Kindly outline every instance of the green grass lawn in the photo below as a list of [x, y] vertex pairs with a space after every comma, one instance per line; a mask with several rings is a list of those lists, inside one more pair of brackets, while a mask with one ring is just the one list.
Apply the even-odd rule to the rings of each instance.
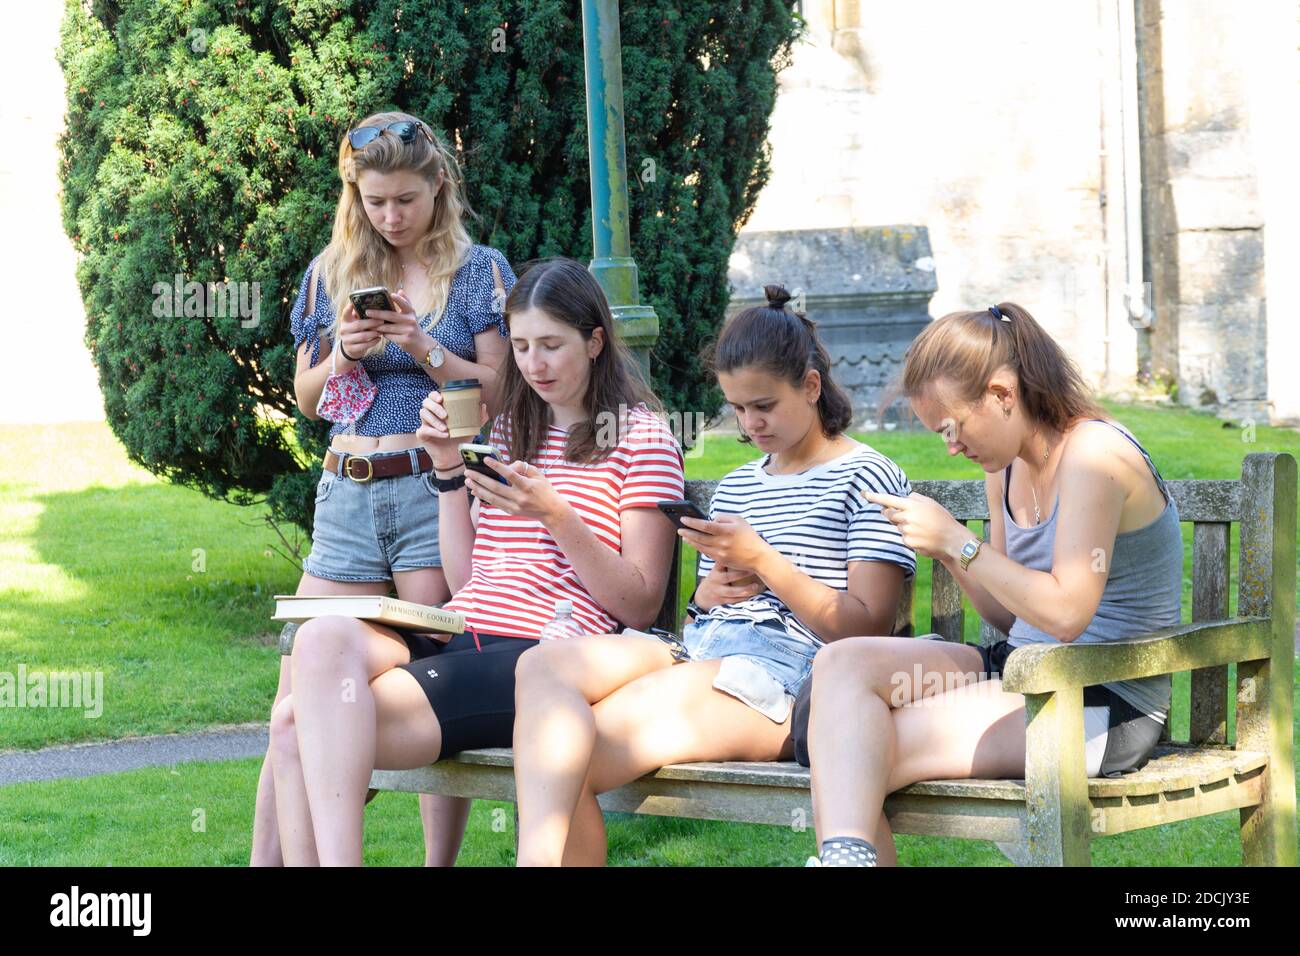
[[[161, 482], [130, 464], [105, 425], [0, 426], [0, 671], [100, 671], [104, 676], [103, 716], [88, 720], [81, 711], [55, 708], [5, 710], [0, 718], [0, 750], [197, 729], [217, 724], [265, 720], [279, 670], [268, 596], [295, 589], [299, 571], [269, 549], [279, 541], [261, 521], [262, 509], [234, 507]], [[256, 768], [252, 761], [143, 771], [111, 777], [0, 788], [0, 813], [6, 824], [0, 863], [237, 863], [246, 860]], [[681, 862], [790, 863], [811, 849], [811, 835], [767, 827], [617, 818], [611, 824], [611, 861], [627, 864]], [[1110, 409], [1142, 439], [1168, 478], [1237, 478], [1242, 457], [1250, 451], [1287, 451], [1300, 458], [1300, 434], [1262, 427], [1248, 444], [1240, 429], [1186, 410], [1125, 406]], [[1177, 825], [1172, 837], [1161, 828], [1097, 842], [1098, 863], [1236, 863], [1235, 815]], [[368, 844], [372, 862], [418, 862], [420, 840], [414, 798], [386, 793], [369, 809]], [[963, 458], [949, 459], [939, 438], [925, 433], [879, 432], [860, 437], [897, 461], [912, 478], [980, 478], [979, 470]], [[904, 863], [998, 863], [1000, 856], [990, 844], [900, 837]], [[709, 436], [703, 456], [687, 460], [689, 478], [717, 478], [757, 453], [725, 436]], [[479, 804], [465, 852], [471, 863], [507, 863], [512, 841], [491, 829], [491, 805]], [[923, 560], [915, 597], [918, 630], [928, 627], [929, 567]], [[1186, 734], [1186, 674], [1175, 685], [1174, 735]], [[192, 833], [191, 811], [207, 807], [207, 833]], [[967, 612], [967, 639], [974, 639], [978, 622]]]
[[[0, 817], [5, 821], [0, 844], [0, 866], [31, 865], [85, 866], [246, 865], [259, 760], [151, 768], [105, 777], [17, 785], [0, 788]], [[626, 866], [694, 865], [733, 866], [801, 865], [814, 849], [811, 822], [800, 833], [791, 828], [619, 815], [608, 817], [609, 863]], [[1239, 864], [1236, 812], [1093, 841], [1093, 862], [1098, 865], [1230, 866]], [[420, 866], [424, 857], [417, 804], [414, 794], [381, 793], [366, 810], [365, 864]], [[513, 823], [510, 804], [476, 800], [458, 865], [499, 866], [514, 863]], [[898, 836], [899, 863], [914, 866], [1010, 865], [995, 847], [988, 842]]]

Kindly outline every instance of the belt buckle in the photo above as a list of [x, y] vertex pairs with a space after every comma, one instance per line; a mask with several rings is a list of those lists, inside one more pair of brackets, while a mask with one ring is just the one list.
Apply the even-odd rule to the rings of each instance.
[[[374, 475], [373, 463], [368, 457], [357, 455], [349, 455], [346, 464], [345, 469], [347, 476], [357, 483], [365, 483], [371, 480]], [[355, 461], [360, 461], [366, 464], [368, 472], [364, 477], [357, 477], [352, 472], [352, 463]]]

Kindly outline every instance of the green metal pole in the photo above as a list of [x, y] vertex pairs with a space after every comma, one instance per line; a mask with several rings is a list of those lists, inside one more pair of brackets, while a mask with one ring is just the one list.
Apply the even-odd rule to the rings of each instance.
[[624, 124], [620, 33], [618, 0], [582, 0], [593, 234], [593, 258], [589, 267], [607, 296], [620, 338], [633, 350], [649, 378], [649, 354], [659, 334], [659, 322], [652, 306], [640, 302], [637, 267], [631, 253], [629, 226], [629, 205]]

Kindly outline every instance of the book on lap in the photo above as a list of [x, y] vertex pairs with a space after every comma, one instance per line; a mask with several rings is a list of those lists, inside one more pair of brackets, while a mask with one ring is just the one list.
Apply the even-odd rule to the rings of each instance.
[[334, 615], [362, 619], [419, 632], [449, 634], [462, 634], [466, 628], [464, 614], [439, 608], [379, 595], [347, 595], [319, 596], [275, 595], [276, 607], [272, 620], [300, 623], [318, 617]]

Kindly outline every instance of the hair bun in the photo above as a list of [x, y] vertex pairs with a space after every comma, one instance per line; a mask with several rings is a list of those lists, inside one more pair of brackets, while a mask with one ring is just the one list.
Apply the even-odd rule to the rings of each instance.
[[783, 309], [792, 297], [783, 285], [778, 284], [764, 285], [764, 292], [769, 306], [778, 309]]

